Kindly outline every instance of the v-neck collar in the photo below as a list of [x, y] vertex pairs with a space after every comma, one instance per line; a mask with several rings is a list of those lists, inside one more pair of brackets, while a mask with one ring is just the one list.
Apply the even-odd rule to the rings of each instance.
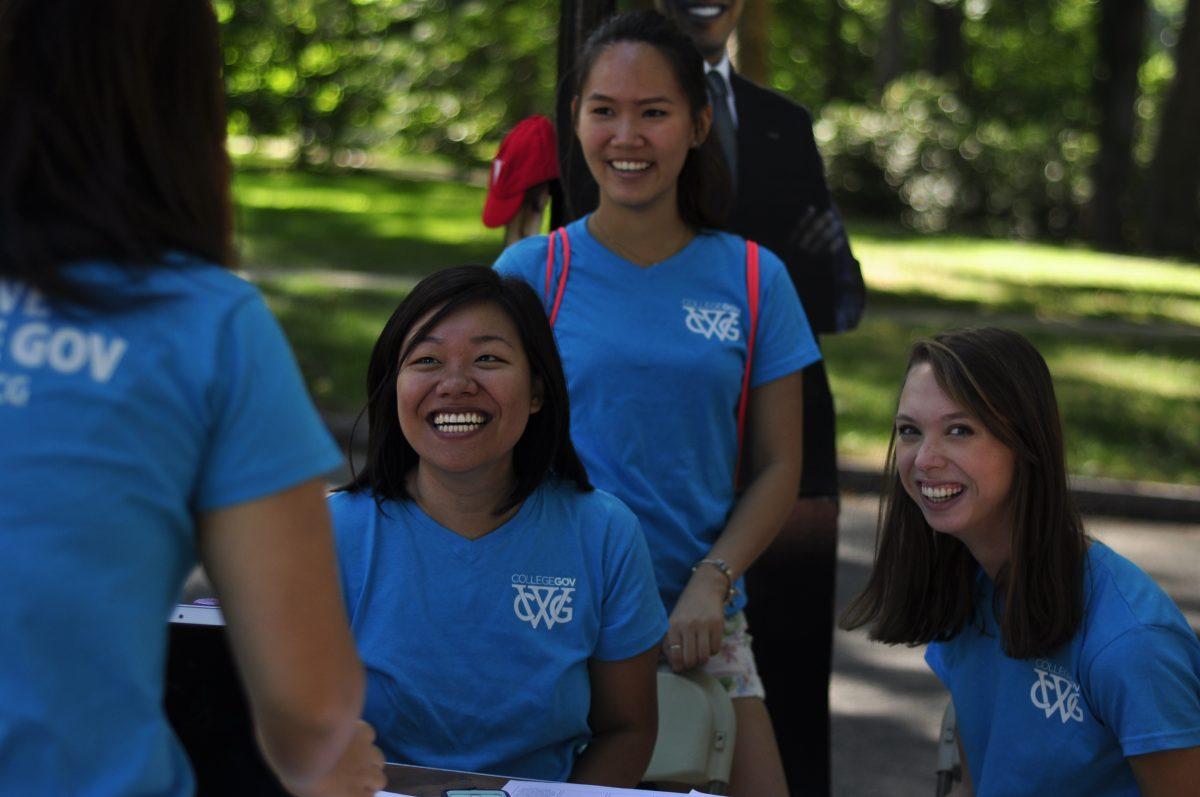
[[568, 226], [567, 231], [571, 238], [571, 245], [578, 251], [589, 251], [614, 264], [625, 269], [646, 273], [672, 266], [678, 262], [686, 261], [692, 248], [697, 245], [704, 231], [697, 231], [686, 245], [666, 259], [644, 266], [634, 263], [606, 246], [589, 231], [587, 223], [592, 214], [590, 213]]

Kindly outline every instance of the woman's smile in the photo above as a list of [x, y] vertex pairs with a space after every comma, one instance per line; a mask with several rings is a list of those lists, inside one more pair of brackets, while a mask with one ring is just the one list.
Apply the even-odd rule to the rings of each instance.
[[675, 207], [677, 181], [690, 149], [704, 140], [690, 113], [687, 98], [675, 79], [669, 61], [654, 48], [644, 44], [623, 42], [608, 47], [597, 59], [575, 107], [576, 132], [589, 168], [599, 185], [602, 203], [612, 203], [630, 208]]
[[[540, 387], [533, 378], [516, 326], [498, 306], [478, 303], [459, 309], [438, 322], [422, 339], [407, 341], [396, 381], [398, 418], [402, 433], [419, 456], [421, 468], [460, 474], [475, 472], [506, 480], [512, 475], [512, 450], [524, 432], [530, 415], [540, 408]], [[424, 319], [413, 328], [421, 329]]]

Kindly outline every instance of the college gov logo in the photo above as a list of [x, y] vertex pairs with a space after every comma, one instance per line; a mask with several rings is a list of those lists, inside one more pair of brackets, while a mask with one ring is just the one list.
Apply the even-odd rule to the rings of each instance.
[[702, 335], [707, 339], [711, 339], [715, 336], [719, 341], [736, 341], [742, 336], [739, 324], [740, 310], [735, 306], [725, 303], [699, 302], [687, 299], [681, 303], [686, 317], [685, 322], [687, 330]]
[[553, 628], [556, 624], [567, 623], [573, 619], [572, 597], [575, 590], [576, 578], [536, 576], [514, 574], [511, 579], [513, 588], [516, 592], [513, 604], [514, 614], [520, 622], [529, 622], [535, 630], [542, 623], [547, 630]]
[[1081, 696], [1079, 686], [1066, 675], [1066, 671], [1046, 660], [1038, 660], [1033, 664], [1037, 678], [1030, 691], [1031, 701], [1035, 707], [1043, 711], [1047, 720], [1056, 714], [1063, 725], [1071, 720], [1082, 722], [1084, 718], [1080, 700]]

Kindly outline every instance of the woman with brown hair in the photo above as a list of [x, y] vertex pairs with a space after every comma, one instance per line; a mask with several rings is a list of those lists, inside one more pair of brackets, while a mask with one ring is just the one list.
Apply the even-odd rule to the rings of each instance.
[[308, 399], [287, 343], [256, 290], [232, 274], [229, 178], [217, 21], [208, 0], [0, 0], [0, 440], [0, 651], [0, 794], [191, 795], [194, 786], [188, 760], [162, 712], [167, 616], [198, 557], [217, 591], [266, 757], [285, 786], [296, 795], [362, 795], [383, 787], [382, 760], [369, 726], [359, 721], [365, 680], [342, 609], [321, 475], [339, 465], [339, 456]]
[[1051, 377], [1043, 358], [1025, 338], [1012, 331], [989, 328], [946, 333], [914, 345], [900, 399], [888, 461], [874, 568], [867, 586], [842, 617], [843, 628], [870, 625], [872, 639], [889, 643], [927, 644], [926, 661], [952, 693], [967, 776], [976, 794], [1191, 795], [1200, 776], [1200, 644], [1176, 606], [1143, 571], [1101, 543], [1086, 537], [1068, 488], [1061, 425]]

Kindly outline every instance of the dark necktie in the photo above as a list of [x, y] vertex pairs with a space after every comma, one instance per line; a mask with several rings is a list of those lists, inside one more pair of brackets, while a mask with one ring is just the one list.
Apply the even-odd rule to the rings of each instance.
[[710, 70], [705, 74], [713, 110], [713, 121], [712, 128], [723, 151], [733, 184], [737, 184], [737, 157], [736, 128], [729, 110], [728, 97], [729, 89], [723, 76], [716, 70]]

